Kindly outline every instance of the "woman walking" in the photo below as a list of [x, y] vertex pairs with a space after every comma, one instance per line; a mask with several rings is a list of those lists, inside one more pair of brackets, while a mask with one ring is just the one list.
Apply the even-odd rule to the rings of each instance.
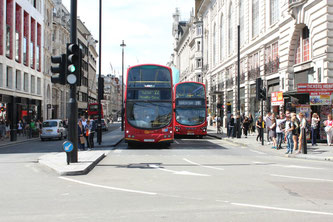
[[245, 137], [246, 139], [247, 137], [247, 136], [250, 124], [248, 117], [245, 117], [243, 123], [243, 130]]
[[333, 124], [332, 115], [330, 114], [329, 113], [328, 118], [324, 123], [325, 127], [325, 131], [327, 135], [327, 142], [328, 146], [331, 146], [332, 144], [331, 145], [333, 133]]
[[262, 135], [263, 137], [262, 131], [263, 133], [263, 127], [262, 129], [263, 125], [263, 122], [261, 116], [259, 116], [257, 122], [256, 120], [256, 125], [258, 134], [256, 140], [257, 142], [259, 137], [260, 141], [262, 141]]
[[248, 118], [249, 120], [249, 131], [250, 135], [253, 135], [255, 132], [255, 127], [253, 118], [251, 113], [250, 113]]
[[312, 146], [318, 146], [317, 143], [317, 137], [319, 129], [319, 125], [320, 119], [317, 113], [313, 113], [311, 121], [311, 136]]
[[292, 127], [292, 131], [293, 145], [294, 143], [293, 150], [295, 150], [296, 152], [297, 148], [298, 141], [299, 131], [299, 124], [295, 113], [293, 113], [292, 116], [291, 120], [292, 124], [291, 122]]
[[297, 115], [299, 115], [300, 123], [299, 129], [300, 129], [298, 141], [299, 141], [298, 143], [298, 147], [297, 154], [302, 152], [302, 148], [304, 141], [303, 141], [306, 136], [305, 127], [306, 129], [306, 120], [304, 114], [304, 113], [301, 112]]
[[82, 126], [82, 122], [83, 121], [79, 120], [78, 125], [78, 145], [80, 150], [84, 150], [85, 148], [85, 140], [84, 135], [85, 129], [83, 125]]
[[272, 115], [272, 116], [271, 120], [272, 124], [270, 128], [269, 133], [271, 135], [268, 135], [272, 138], [273, 144], [272, 148], [275, 149], [279, 149], [277, 148], [276, 135], [276, 121], [275, 116]]

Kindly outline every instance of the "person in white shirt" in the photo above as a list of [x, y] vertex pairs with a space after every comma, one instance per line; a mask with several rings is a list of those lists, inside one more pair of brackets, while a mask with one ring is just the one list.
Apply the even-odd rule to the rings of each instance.
[[271, 144], [270, 139], [270, 134], [269, 132], [272, 124], [271, 117], [272, 119], [271, 114], [272, 116], [271, 112], [268, 112], [264, 121], [265, 121], [266, 128], [267, 132], [267, 140], [268, 144]]
[[86, 127], [87, 123], [87, 121], [83, 115], [81, 118], [81, 121], [84, 128]]
[[276, 120], [276, 125], [277, 141], [277, 149], [281, 149], [282, 148], [281, 146], [283, 139], [283, 134], [285, 127], [285, 121], [286, 123], [285, 115], [282, 113], [280, 116], [280, 118]]
[[304, 137], [306, 136], [305, 127], [306, 129], [306, 120], [304, 115], [305, 114], [301, 112], [297, 115], [299, 116], [300, 124], [300, 134], [298, 144], [298, 148], [297, 153], [301, 153], [303, 144]]

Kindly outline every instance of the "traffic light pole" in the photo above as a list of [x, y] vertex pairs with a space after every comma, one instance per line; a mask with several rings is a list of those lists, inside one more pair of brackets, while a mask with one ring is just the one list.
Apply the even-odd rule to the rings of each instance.
[[[70, 84], [70, 93], [69, 104], [68, 104], [70, 112], [69, 111], [68, 126], [68, 137], [69, 141], [71, 141], [73, 145], [73, 150], [72, 150], [70, 159], [71, 163], [79, 162], [78, 161], [78, 128], [77, 124], [78, 118], [78, 106], [76, 93], [77, 91], [77, 85], [75, 84]], [[71, 20], [70, 35], [72, 45], [77, 43], [77, 0], [71, 0]]]

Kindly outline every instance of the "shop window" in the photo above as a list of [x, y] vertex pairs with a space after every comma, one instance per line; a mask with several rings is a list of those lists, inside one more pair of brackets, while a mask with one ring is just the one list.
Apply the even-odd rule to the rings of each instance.
[[259, 36], [259, 0], [252, 0], [252, 36], [253, 38], [257, 36], [258, 34]]
[[7, 25], [6, 28], [6, 55], [9, 59], [10, 58], [10, 54], [11, 50], [9, 49], [11, 49], [11, 45], [10, 43], [11, 37], [10, 33], [11, 29], [9, 25]]
[[17, 90], [21, 90], [21, 82], [22, 84], [21, 75], [21, 71], [20, 70], [16, 70], [16, 79], [15, 84], [16, 82], [16, 88]]
[[301, 61], [301, 53], [300, 42], [300, 38], [297, 42], [295, 54], [295, 64], [299, 64]]
[[303, 36], [302, 34], [303, 40], [303, 62], [309, 61], [309, 34], [309, 30], [306, 26], [303, 30]]
[[322, 81], [322, 79], [321, 68], [319, 68], [317, 69], [318, 77], [318, 83], [321, 83]]

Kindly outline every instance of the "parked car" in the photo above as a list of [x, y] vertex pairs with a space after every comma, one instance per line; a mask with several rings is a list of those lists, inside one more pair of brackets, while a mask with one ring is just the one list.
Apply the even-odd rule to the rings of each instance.
[[59, 119], [53, 119], [51, 120], [47, 120], [43, 122], [42, 127], [42, 132], [40, 136], [41, 140], [43, 141], [46, 139], [50, 139], [57, 138], [60, 140], [67, 137], [67, 130], [64, 126], [63, 121]]

